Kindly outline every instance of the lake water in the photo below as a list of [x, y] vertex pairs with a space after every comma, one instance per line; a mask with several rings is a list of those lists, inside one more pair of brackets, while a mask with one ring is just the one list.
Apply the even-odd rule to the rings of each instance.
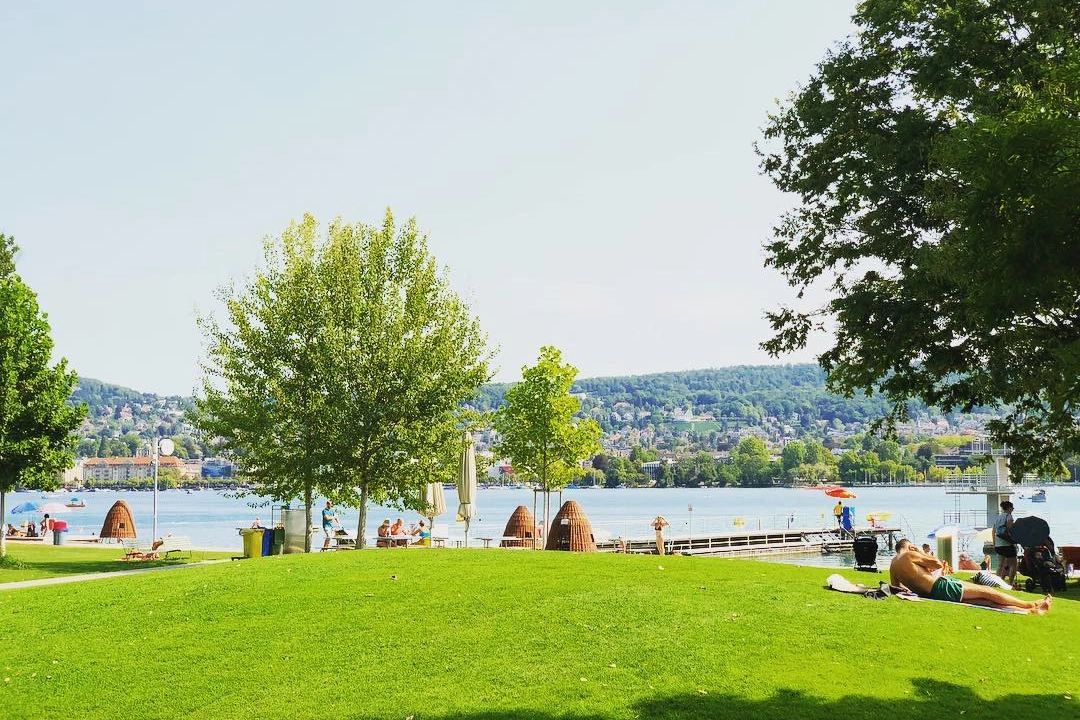
[[[785, 488], [704, 488], [698, 489], [595, 489], [563, 491], [562, 500], [576, 499], [585, 510], [597, 539], [653, 537], [650, 521], [659, 513], [671, 523], [666, 537], [700, 536], [751, 529], [817, 528], [833, 526], [833, 500], [820, 491]], [[158, 535], [172, 534], [190, 537], [196, 547], [241, 551], [238, 529], [249, 527], [256, 516], [269, 525], [271, 508], [249, 506], [255, 498], [235, 498], [219, 491], [159, 491], [158, 496]], [[946, 513], [972, 511], [980, 516], [985, 510], [985, 497], [946, 495], [943, 487], [856, 487], [857, 498], [843, 502], [853, 506], [861, 524], [870, 512], [891, 512], [887, 526], [900, 528], [902, 535], [922, 541], [943, 522]], [[149, 492], [101, 492], [76, 494], [88, 507], [65, 512], [60, 517], [68, 521], [72, 536], [96, 536], [111, 505], [121, 498], [131, 506], [140, 538], [151, 537], [153, 494]], [[1031, 490], [1026, 487], [1013, 496], [1017, 516], [1036, 515], [1047, 520], [1057, 544], [1080, 544], [1080, 485], [1048, 487], [1046, 504], [1035, 504], [1017, 497]], [[500, 536], [513, 510], [521, 504], [533, 511], [535, 494], [528, 489], [479, 489], [476, 516], [471, 525], [470, 538]], [[464, 535], [464, 524], [453, 521], [458, 502], [455, 490], [446, 489], [447, 514], [436, 520], [436, 534], [460, 540]], [[367, 537], [374, 537], [376, 525], [385, 517], [419, 521], [417, 514], [372, 505], [368, 514]], [[71, 495], [42, 496], [39, 492], [8, 493], [7, 509], [26, 501], [64, 503]], [[828, 566], [851, 564], [850, 556], [814, 556], [775, 558], [783, 561]], [[352, 534], [357, 530], [358, 510], [338, 508], [345, 528]], [[536, 514], [542, 519], [542, 495], [537, 496]], [[9, 514], [3, 521], [17, 524], [23, 517]], [[552, 495], [552, 517], [558, 508], [558, 495]], [[315, 513], [315, 523], [324, 501], [319, 501]]]

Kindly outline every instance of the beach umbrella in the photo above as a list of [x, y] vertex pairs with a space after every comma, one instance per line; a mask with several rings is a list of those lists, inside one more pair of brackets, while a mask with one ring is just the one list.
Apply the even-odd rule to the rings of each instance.
[[468, 547], [468, 533], [471, 520], [476, 511], [475, 503], [477, 491], [475, 447], [470, 433], [465, 433], [465, 444], [460, 458], [457, 482], [457, 489], [459, 500], [459, 506], [457, 512], [457, 521], [465, 523], [465, 546]]
[[37, 511], [40, 513], [53, 515], [61, 513], [70, 512], [71, 508], [69, 508], [64, 504], [56, 502], [49, 502], [39, 507]]
[[854, 493], [847, 489], [837, 487], [839, 488], [832, 488], [825, 491], [826, 495], [834, 498], [853, 499], [857, 497]]
[[[429, 519], [432, 538], [434, 537], [434, 518], [443, 515], [446, 511], [446, 506], [444, 489], [441, 482], [426, 484], [423, 495], [423, 514]], [[434, 546], [433, 539], [429, 544], [430, 548]]]
[[39, 512], [39, 504], [32, 502], [24, 502], [11, 509], [10, 514], [18, 514], [35, 513]]
[[1034, 516], [1018, 518], [1013, 524], [1010, 532], [1013, 542], [1027, 548], [1033, 547], [1044, 544], [1050, 538], [1050, 531], [1048, 523], [1044, 519]]
[[928, 539], [935, 539], [939, 533], [943, 533], [947, 535], [959, 533], [959, 527], [954, 524], [943, 524], [932, 530], [927, 536]]

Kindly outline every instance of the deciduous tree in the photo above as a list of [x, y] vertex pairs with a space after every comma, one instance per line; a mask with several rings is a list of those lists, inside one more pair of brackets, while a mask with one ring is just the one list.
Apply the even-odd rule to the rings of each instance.
[[763, 345], [775, 355], [806, 346], [809, 334], [825, 326], [835, 331], [835, 343], [819, 357], [832, 389], [849, 395], [858, 390], [882, 392], [892, 406], [887, 421], [906, 419], [910, 397], [950, 411], [989, 406], [1006, 408], [1005, 418], [988, 423], [993, 440], [1011, 447], [1013, 477], [1027, 469], [1057, 470], [1062, 455], [1080, 448], [1077, 404], [1080, 399], [1080, 60], [1080, 16], [1074, 3], [1051, 0], [866, 0], [853, 16], [857, 35], [834, 46], [811, 77], [769, 119], [760, 148], [763, 172], [783, 191], [794, 195], [800, 204], [782, 218], [767, 249], [766, 264], [777, 268], [802, 297], [825, 291], [823, 304], [781, 308], [768, 315], [776, 335]]
[[[55, 487], [59, 481], [59, 474], [72, 463], [75, 439], [72, 434], [85, 416], [85, 406], [70, 407], [67, 401], [76, 382], [76, 374], [68, 370], [66, 360], [61, 358], [55, 365], [51, 364], [53, 345], [46, 316], [40, 311], [35, 293], [25, 285], [15, 271], [16, 246], [13, 238], [0, 234], [0, 518], [6, 518], [6, 495], [17, 485], [42, 489]], [[6, 555], [6, 533], [0, 533], [0, 558]]]
[[545, 527], [549, 526], [550, 514], [548, 495], [550, 490], [561, 488], [583, 473], [579, 461], [599, 452], [602, 430], [594, 420], [574, 418], [581, 406], [580, 400], [569, 393], [578, 368], [563, 363], [561, 353], [557, 348], [546, 346], [541, 348], [537, 365], [522, 368], [523, 380], [506, 390], [505, 405], [494, 414], [494, 427], [501, 435], [497, 452], [509, 458], [519, 476], [536, 478], [545, 492]]
[[414, 220], [398, 228], [389, 210], [381, 226], [332, 222], [324, 232], [311, 215], [266, 244], [266, 264], [245, 289], [223, 291], [229, 322], [223, 325], [207, 317], [202, 322], [210, 343], [203, 393], [197, 404], [196, 421], [208, 436], [219, 438], [223, 450], [237, 458], [240, 475], [256, 484], [256, 493], [278, 500], [303, 499], [310, 521], [312, 501], [316, 493], [359, 507], [358, 541], [364, 545], [367, 506], [370, 499], [416, 507], [425, 476], [445, 447], [438, 441], [456, 421], [457, 410], [489, 377], [486, 339], [468, 308], [450, 288], [445, 273], [438, 269]]

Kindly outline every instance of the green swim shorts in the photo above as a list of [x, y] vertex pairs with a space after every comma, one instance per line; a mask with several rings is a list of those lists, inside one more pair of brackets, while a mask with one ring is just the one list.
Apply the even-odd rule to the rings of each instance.
[[963, 594], [963, 586], [959, 581], [951, 577], [942, 576], [937, 579], [931, 589], [930, 596], [931, 599], [953, 602], [962, 602]]

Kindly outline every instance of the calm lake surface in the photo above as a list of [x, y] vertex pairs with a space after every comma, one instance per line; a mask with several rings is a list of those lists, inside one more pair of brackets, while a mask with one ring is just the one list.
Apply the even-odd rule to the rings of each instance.
[[[592, 489], [563, 491], [562, 500], [577, 499], [589, 517], [597, 539], [652, 537], [651, 520], [660, 513], [671, 523], [667, 537], [701, 536], [740, 530], [832, 527], [834, 500], [815, 490], [784, 488], [713, 488], [705, 489]], [[256, 498], [235, 498], [219, 491], [159, 491], [158, 496], [158, 534], [187, 535], [198, 548], [241, 551], [238, 529], [249, 527], [257, 516], [267, 526], [271, 520], [271, 507], [251, 507]], [[843, 502], [853, 506], [860, 524], [866, 524], [867, 513], [891, 512], [886, 526], [899, 527], [903, 535], [922, 540], [945, 521], [947, 513], [974, 511], [981, 517], [985, 510], [985, 497], [946, 495], [944, 487], [855, 487], [857, 498]], [[72, 536], [96, 536], [112, 503], [123, 498], [133, 509], [139, 537], [151, 537], [153, 492], [104, 492], [44, 495], [38, 492], [8, 493], [7, 509], [25, 501], [65, 503], [71, 496], [83, 500], [88, 507], [70, 510], [58, 516], [68, 521]], [[1034, 514], [1047, 520], [1057, 544], [1080, 544], [1080, 485], [1048, 486], [1046, 504], [1018, 498], [1031, 490], [1023, 487], [1013, 497], [1017, 517]], [[471, 524], [470, 538], [499, 536], [516, 506], [523, 505], [533, 512], [535, 493], [526, 489], [488, 489], [478, 491], [477, 516]], [[447, 514], [436, 519], [436, 534], [456, 539], [464, 538], [464, 524], [453, 521], [458, 502], [455, 489], [446, 489]], [[375, 506], [369, 507], [367, 535], [373, 538], [377, 524], [384, 518], [404, 517], [407, 523], [421, 519], [414, 513]], [[851, 564], [850, 556], [803, 556], [769, 559], [825, 566]], [[339, 507], [339, 515], [350, 534], [357, 532], [358, 510]], [[543, 495], [536, 495], [536, 514], [542, 519]], [[558, 494], [552, 494], [551, 516], [558, 510]], [[8, 514], [4, 521], [18, 524], [24, 517]]]

